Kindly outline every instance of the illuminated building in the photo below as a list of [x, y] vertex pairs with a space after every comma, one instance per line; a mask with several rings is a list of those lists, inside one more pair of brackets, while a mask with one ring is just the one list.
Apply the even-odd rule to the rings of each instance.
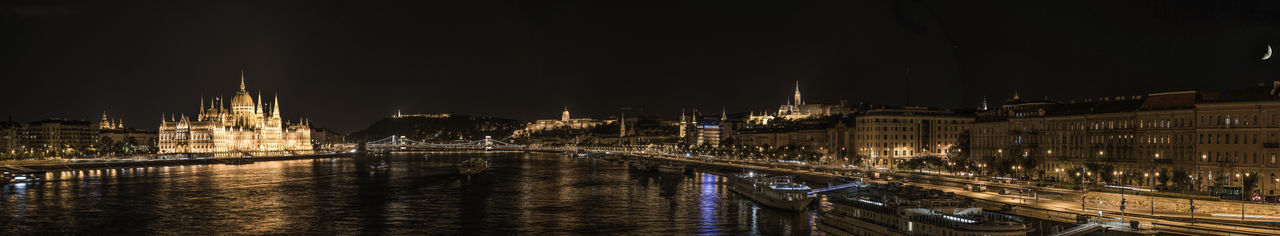
[[611, 123], [612, 122], [600, 121], [589, 118], [572, 118], [567, 108], [562, 111], [560, 120], [545, 119], [529, 122], [524, 129], [515, 131], [514, 134], [517, 137], [528, 135], [535, 132], [560, 128], [573, 129], [586, 129], [605, 124]]
[[396, 118], [406, 118], [410, 117], [433, 118], [447, 118], [451, 117], [451, 114], [447, 113], [431, 114], [426, 114], [422, 113], [416, 114], [402, 114], [398, 109], [396, 114], [391, 117]]
[[232, 99], [229, 110], [224, 104], [224, 100], [218, 98], [205, 105], [202, 98], [199, 112], [195, 117], [179, 116], [162, 117], [162, 122], [159, 128], [159, 153], [216, 153], [236, 156], [246, 153], [253, 155], [267, 155], [287, 153], [309, 153], [312, 149], [310, 134], [310, 128], [305, 120], [291, 123], [282, 120], [278, 95], [270, 106], [270, 112], [264, 110], [260, 93], [256, 103], [245, 89], [244, 78], [242, 73], [240, 88]]
[[[1063, 102], [1040, 100], [1027, 101], [1016, 96], [998, 108], [978, 113], [978, 121], [972, 125], [972, 155], [976, 160], [988, 163], [1006, 158], [1035, 159], [1036, 166], [1023, 168], [1038, 169], [1044, 174], [1033, 178], [1065, 181], [1072, 170], [1078, 170], [1093, 164], [1112, 166], [1115, 171], [1108, 176], [1114, 183], [1139, 186], [1163, 186], [1160, 176], [1178, 173], [1189, 182], [1196, 191], [1219, 191], [1223, 188], [1233, 188], [1237, 192], [1249, 176], [1258, 175], [1257, 191], [1262, 195], [1276, 195], [1280, 187], [1280, 167], [1276, 156], [1280, 153], [1280, 93], [1275, 92], [1280, 86], [1259, 86], [1225, 92], [1180, 91], [1153, 93], [1142, 96], [1109, 97]], [[1103, 181], [1096, 177], [1089, 181]]]
[[145, 153], [154, 152], [158, 141], [157, 132], [147, 130], [131, 128], [125, 128], [123, 120], [109, 120], [105, 112], [104, 112], [99, 123], [99, 138], [118, 143], [131, 145], [134, 150]]
[[94, 145], [98, 140], [98, 125], [92, 122], [80, 120], [68, 120], [56, 118], [30, 122], [21, 132], [19, 141], [26, 151], [52, 153], [60, 153], [78, 150], [82, 151]]
[[914, 157], [927, 156], [935, 156], [946, 158], [951, 147], [957, 144], [960, 136], [975, 119], [971, 116], [950, 111], [910, 106], [901, 108], [884, 108], [869, 110], [858, 114], [855, 119], [853, 140], [855, 153], [864, 157], [871, 166], [891, 168]]
[[752, 114], [748, 119], [748, 123], [755, 125], [767, 125], [770, 120], [777, 118], [787, 120], [797, 120], [811, 118], [824, 117], [834, 115], [847, 114], [851, 112], [845, 101], [841, 101], [841, 103], [836, 105], [809, 103], [803, 101], [797, 80], [792, 100], [789, 101], [785, 104], [780, 106], [775, 116], [768, 116], [766, 113], [759, 116]]

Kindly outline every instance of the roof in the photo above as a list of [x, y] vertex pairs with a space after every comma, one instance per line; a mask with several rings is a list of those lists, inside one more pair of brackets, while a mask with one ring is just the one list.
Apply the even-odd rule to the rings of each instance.
[[1046, 108], [1044, 116], [1061, 116], [1070, 115], [1097, 114], [1135, 111], [1144, 103], [1145, 99], [1129, 99], [1125, 100], [1120, 100], [1098, 101], [1074, 103], [1062, 104], [1057, 104]]

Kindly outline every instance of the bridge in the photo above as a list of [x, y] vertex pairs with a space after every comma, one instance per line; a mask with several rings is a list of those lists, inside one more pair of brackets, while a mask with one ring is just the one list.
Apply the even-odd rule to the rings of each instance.
[[416, 150], [445, 149], [486, 150], [523, 150], [525, 146], [510, 143], [494, 139], [490, 136], [485, 136], [484, 139], [472, 141], [460, 141], [445, 143], [432, 143], [409, 139], [404, 136], [399, 136], [393, 135], [386, 138], [365, 142], [366, 149], [372, 151]]

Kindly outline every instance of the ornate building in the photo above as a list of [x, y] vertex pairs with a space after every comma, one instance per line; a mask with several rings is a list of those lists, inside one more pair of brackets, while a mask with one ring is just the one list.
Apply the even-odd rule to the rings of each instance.
[[180, 116], [171, 116], [167, 119], [162, 116], [162, 123], [159, 128], [159, 153], [235, 153], [234, 156], [245, 153], [252, 155], [270, 155], [274, 153], [288, 153], [309, 152], [313, 150], [311, 143], [309, 124], [304, 120], [294, 123], [286, 122], [281, 119], [280, 108], [277, 96], [271, 106], [270, 112], [264, 110], [259, 92], [257, 104], [245, 89], [243, 72], [239, 91], [233, 96], [229, 110], [219, 97], [206, 105], [201, 98], [201, 108], [196, 117]]
[[798, 81], [797, 82], [792, 99], [785, 104], [780, 106], [776, 114], [772, 116], [766, 114], [762, 114], [758, 116], [753, 113], [748, 118], [748, 123], [755, 125], [766, 125], [772, 120], [776, 118], [786, 120], [798, 120], [810, 118], [827, 117], [827, 116], [847, 114], [852, 112], [849, 108], [845, 101], [842, 100], [840, 104], [829, 104], [807, 103], [802, 99]]
[[590, 118], [571, 118], [569, 112], [566, 107], [562, 112], [560, 120], [545, 119], [547, 120], [538, 120], [528, 123], [525, 129], [515, 131], [514, 135], [519, 137], [528, 135], [538, 131], [549, 130], [563, 127], [570, 129], [586, 129], [605, 124], [613, 123], [610, 121], [600, 121]]

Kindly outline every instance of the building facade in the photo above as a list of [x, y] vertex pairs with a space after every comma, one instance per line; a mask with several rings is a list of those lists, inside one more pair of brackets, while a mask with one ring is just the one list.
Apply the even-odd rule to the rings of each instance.
[[55, 118], [31, 122], [22, 130], [19, 136], [19, 146], [24, 148], [31, 152], [56, 155], [60, 154], [86, 150], [93, 147], [97, 143], [99, 136], [99, 127], [97, 123], [80, 120], [69, 120]]
[[269, 155], [281, 153], [311, 152], [312, 148], [309, 126], [304, 119], [297, 122], [286, 122], [281, 117], [278, 96], [270, 106], [270, 112], [264, 110], [260, 93], [256, 103], [245, 89], [244, 78], [242, 74], [239, 92], [233, 97], [229, 108], [225, 105], [224, 100], [219, 98], [206, 105], [201, 99], [201, 108], [196, 116], [190, 117], [185, 115], [163, 118], [158, 130], [159, 142], [159, 153], [214, 153], [235, 156], [244, 154], [255, 155]]
[[976, 161], [990, 163], [998, 160], [1031, 159], [1039, 173], [1027, 176], [1049, 180], [1065, 180], [1090, 165], [1106, 165], [1114, 168], [1111, 173], [1087, 173], [1085, 180], [1118, 184], [1153, 187], [1170, 185], [1169, 174], [1184, 173], [1193, 191], [1220, 192], [1224, 189], [1240, 189], [1246, 180], [1255, 179], [1257, 193], [1261, 195], [1276, 195], [1280, 187], [1280, 167], [1276, 155], [1280, 153], [1280, 95], [1276, 92], [1280, 86], [1260, 86], [1224, 93], [1181, 91], [1153, 93], [1142, 96], [1110, 97], [1058, 103], [1050, 101], [1023, 101], [1015, 97], [999, 108], [979, 112], [971, 134], [973, 155]]
[[601, 121], [590, 118], [572, 118], [567, 108], [565, 108], [561, 114], [561, 118], [557, 120], [550, 119], [538, 120], [527, 123], [525, 128], [514, 132], [514, 136], [519, 137], [526, 136], [535, 132], [560, 128], [575, 129], [586, 129], [605, 124], [608, 124], [612, 122]]
[[971, 116], [947, 110], [930, 109], [922, 107], [905, 107], [903, 108], [884, 108], [865, 111], [858, 114], [854, 120], [852, 148], [859, 155], [863, 157], [866, 165], [874, 167], [894, 168], [900, 163], [919, 156], [935, 156], [946, 158], [950, 149], [957, 143], [961, 135], [975, 119]]

